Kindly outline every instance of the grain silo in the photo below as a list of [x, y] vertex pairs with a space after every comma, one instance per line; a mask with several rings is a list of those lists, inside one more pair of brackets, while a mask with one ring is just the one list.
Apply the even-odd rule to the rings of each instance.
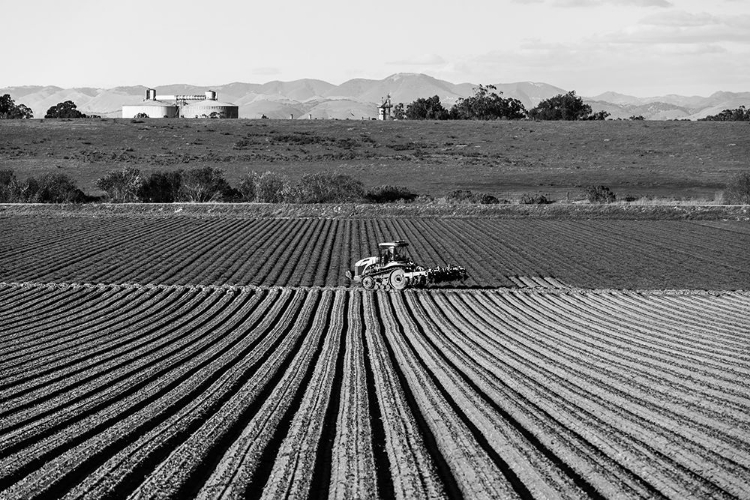
[[181, 113], [182, 117], [187, 118], [238, 118], [239, 113], [237, 105], [218, 101], [216, 92], [208, 90], [205, 94], [205, 100], [197, 101], [182, 107]]
[[143, 102], [137, 105], [122, 106], [122, 118], [129, 118], [144, 117], [153, 118], [177, 118], [179, 115], [179, 107], [175, 104], [162, 101], [156, 99], [156, 92], [153, 88], [146, 90], [146, 97]]

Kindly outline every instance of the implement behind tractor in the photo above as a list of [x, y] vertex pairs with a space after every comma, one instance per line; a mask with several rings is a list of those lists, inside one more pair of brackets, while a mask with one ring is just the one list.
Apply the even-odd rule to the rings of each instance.
[[399, 291], [407, 288], [421, 288], [431, 284], [466, 279], [467, 273], [463, 267], [451, 265], [444, 267], [425, 268], [414, 263], [406, 250], [408, 243], [403, 241], [379, 243], [380, 255], [364, 258], [355, 263], [353, 271], [347, 271], [346, 276], [355, 283], [360, 283], [366, 290], [381, 289], [389, 290], [394, 289]]

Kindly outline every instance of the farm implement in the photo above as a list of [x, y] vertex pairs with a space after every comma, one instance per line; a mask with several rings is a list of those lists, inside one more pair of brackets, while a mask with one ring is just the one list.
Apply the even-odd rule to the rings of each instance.
[[414, 263], [406, 250], [408, 243], [404, 241], [393, 241], [379, 244], [380, 255], [364, 258], [356, 262], [353, 270], [346, 271], [346, 277], [354, 283], [360, 283], [366, 290], [381, 289], [388, 290], [393, 289], [399, 291], [408, 288], [422, 288], [428, 285], [466, 279], [467, 275], [466, 269], [460, 266], [452, 265], [427, 268]]

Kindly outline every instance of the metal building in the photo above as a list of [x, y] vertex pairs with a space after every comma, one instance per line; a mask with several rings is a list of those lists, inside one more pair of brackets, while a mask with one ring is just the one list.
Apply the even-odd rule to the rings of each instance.
[[181, 111], [181, 116], [185, 118], [233, 118], [235, 119], [239, 117], [239, 109], [237, 105], [229, 103], [218, 101], [216, 92], [212, 91], [206, 91], [204, 100], [193, 102], [183, 107]]
[[230, 103], [221, 102], [217, 100], [217, 93], [209, 90], [202, 95], [162, 95], [157, 101], [155, 89], [147, 89], [144, 100], [141, 104], [122, 107], [122, 118], [132, 118], [145, 115], [150, 118], [176, 118], [180, 116], [190, 118], [239, 118], [238, 106]]

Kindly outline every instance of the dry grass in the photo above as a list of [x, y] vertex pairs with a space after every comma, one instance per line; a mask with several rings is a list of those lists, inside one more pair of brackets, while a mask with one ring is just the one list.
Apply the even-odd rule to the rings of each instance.
[[229, 181], [235, 185], [247, 171], [276, 171], [298, 180], [302, 175], [324, 171], [351, 175], [371, 187], [387, 184], [403, 186], [417, 193], [441, 197], [458, 188], [487, 193], [513, 201], [525, 194], [542, 193], [555, 200], [576, 201], [587, 184], [610, 186], [619, 198], [636, 197], [710, 199], [733, 175], [748, 168], [750, 141], [746, 140], [748, 129], [745, 123], [695, 122], [419, 122], [248, 120], [146, 120], [137, 124], [125, 119], [69, 121], [51, 120], [5, 120], [0, 123], [0, 161], [3, 168], [12, 168], [19, 177], [59, 171], [71, 175], [87, 193], [96, 194], [95, 180], [109, 170], [119, 170], [128, 164], [149, 172], [208, 166], [223, 168]]

